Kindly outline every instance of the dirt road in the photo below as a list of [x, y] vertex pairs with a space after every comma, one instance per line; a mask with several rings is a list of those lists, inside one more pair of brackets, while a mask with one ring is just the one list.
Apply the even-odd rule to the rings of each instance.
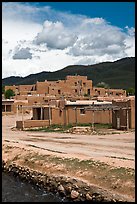
[[[24, 131], [14, 130], [11, 128], [15, 127], [15, 120], [20, 119], [21, 121], [21, 116], [17, 116], [13, 115], [8, 116], [4, 115], [6, 116], [2, 116], [2, 143], [9, 143], [13, 145], [13, 146], [24, 147], [28, 149], [37, 148], [38, 151], [48, 153], [62, 157], [74, 158], [85, 159], [91, 159], [101, 161], [113, 166], [119, 167], [124, 167], [135, 168], [135, 132], [121, 132], [120, 134], [100, 135], [84, 135], [65, 133], [56, 133], [36, 132]], [[31, 118], [27, 114], [24, 118]]]

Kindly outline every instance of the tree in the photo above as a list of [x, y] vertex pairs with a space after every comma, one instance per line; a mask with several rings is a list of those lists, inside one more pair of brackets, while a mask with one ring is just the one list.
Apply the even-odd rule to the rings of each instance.
[[96, 86], [98, 87], [105, 88], [108, 89], [106, 88], [110, 88], [108, 84], [104, 82], [99, 82]]
[[7, 89], [9, 90], [6, 90], [4, 94], [6, 99], [10, 99], [11, 97], [15, 96], [15, 94], [13, 90], [11, 89]]
[[133, 88], [128, 88], [126, 91], [127, 96], [130, 96], [135, 95], [135, 89]]
[[5, 92], [5, 86], [2, 86], [2, 94], [6, 93]]

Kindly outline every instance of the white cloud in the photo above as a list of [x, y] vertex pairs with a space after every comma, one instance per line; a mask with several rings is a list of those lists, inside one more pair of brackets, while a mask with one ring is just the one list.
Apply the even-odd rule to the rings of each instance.
[[46, 44], [47, 47], [55, 49], [64, 49], [70, 46], [74, 46], [73, 45], [76, 39], [76, 36], [71, 33], [65, 29], [63, 23], [56, 21], [58, 22], [45, 21], [43, 25], [43, 30], [39, 33], [37, 35], [34, 41], [37, 45], [42, 44]]
[[126, 26], [124, 30], [112, 25], [103, 18], [90, 18], [86, 16], [57, 11], [48, 6], [43, 7], [39, 7], [34, 4], [14, 2], [6, 2], [2, 4], [2, 74], [3, 78], [13, 75], [27, 76], [28, 74], [35, 73], [42, 71], [55, 71], [61, 69], [66, 66], [71, 64], [93, 64], [105, 61], [113, 61], [125, 57], [135, 56], [135, 28]]

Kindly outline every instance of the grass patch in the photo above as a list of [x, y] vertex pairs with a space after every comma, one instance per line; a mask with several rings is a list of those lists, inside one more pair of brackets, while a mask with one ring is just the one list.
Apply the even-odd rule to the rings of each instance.
[[[30, 128], [26, 130], [29, 131], [36, 131], [51, 132], [61, 132], [63, 133], [72, 128], [76, 126], [83, 127], [92, 127], [92, 124], [90, 123], [83, 124], [81, 123], [77, 123], [79, 124], [75, 124], [61, 125], [51, 125], [47, 127], [35, 128]], [[94, 128], [98, 130], [99, 129], [108, 129], [112, 128], [112, 125], [110, 124], [94, 124]]]

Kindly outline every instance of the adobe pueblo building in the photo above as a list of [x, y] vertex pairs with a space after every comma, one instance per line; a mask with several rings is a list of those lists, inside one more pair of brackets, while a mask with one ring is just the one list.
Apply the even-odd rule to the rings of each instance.
[[112, 127], [116, 129], [127, 130], [130, 128], [134, 129], [135, 127], [135, 101], [133, 97], [132, 99], [128, 99], [124, 101], [114, 101], [110, 102], [106, 101], [88, 100], [69, 101], [62, 99], [64, 100], [56, 100], [47, 105], [33, 105], [32, 108], [32, 118], [24, 121], [17, 121], [16, 123], [16, 127], [20, 129], [38, 127], [43, 127], [53, 125], [66, 125], [71, 124], [75, 125], [80, 124], [86, 124], [88, 123], [92, 125], [96, 123], [103, 124], [112, 124]]
[[[22, 128], [40, 127], [49, 126], [53, 124], [65, 125], [72, 124], [98, 123], [107, 124], [112, 124], [112, 128], [121, 129], [135, 128], [135, 97], [130, 98], [126, 97], [126, 91], [121, 89], [107, 89], [103, 88], [93, 87], [92, 80], [88, 80], [86, 76], [78, 76], [67, 76], [65, 80], [51, 81], [38, 82], [32, 85], [5, 86], [5, 90], [11, 89], [16, 93], [11, 103], [5, 100], [2, 101], [2, 108], [3, 112], [7, 112], [9, 110], [14, 113], [20, 113], [24, 114], [27, 110], [32, 112], [32, 118], [29, 120], [23, 121], [17, 121], [17, 128]], [[9, 104], [12, 104], [10, 109]]]
[[43, 82], [36, 82], [36, 84], [30, 85], [24, 85], [14, 86], [16, 85], [10, 86], [5, 86], [5, 91], [9, 89], [11, 89], [15, 92], [16, 98], [17, 99], [23, 99], [23, 95], [24, 96], [24, 100], [27, 96], [53, 96], [57, 97], [64, 96], [65, 98], [83, 96], [88, 96], [92, 97], [99, 96], [126, 96], [126, 91], [121, 89], [108, 89], [96, 87], [93, 87], [92, 82], [92, 80], [88, 80], [87, 77], [88, 76], [82, 76], [76, 75], [78, 76], [67, 76], [65, 80], [52, 81], [48, 81], [46, 80]]

